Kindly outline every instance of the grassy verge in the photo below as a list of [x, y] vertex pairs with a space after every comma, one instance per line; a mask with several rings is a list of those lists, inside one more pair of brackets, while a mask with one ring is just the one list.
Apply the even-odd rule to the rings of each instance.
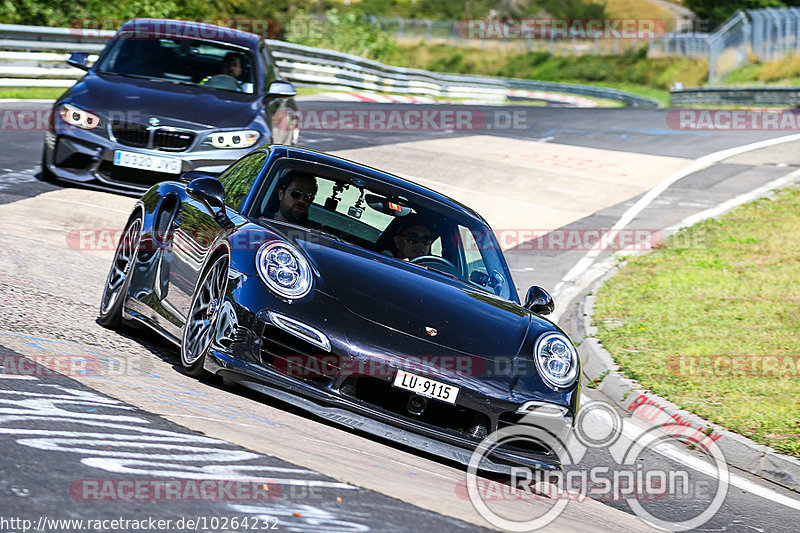
[[574, 80], [581, 83], [614, 84], [627, 84], [658, 89], [666, 91], [675, 80], [683, 81], [686, 86], [702, 85], [706, 81], [708, 70], [707, 61], [691, 58], [647, 58], [645, 49], [619, 55], [595, 56], [554, 56], [542, 51], [514, 52], [498, 49], [458, 48], [442, 44], [431, 45], [421, 43], [414, 45], [398, 45], [396, 51], [385, 59], [393, 65], [421, 68], [426, 70], [552, 81]]
[[34, 99], [55, 100], [67, 89], [63, 88], [39, 87], [2, 87], [0, 90], [0, 99], [8, 99], [12, 98], [19, 99]]
[[795, 187], [783, 191], [771, 199], [763, 199], [742, 207], [717, 220], [710, 220], [689, 229], [652, 254], [632, 260], [599, 290], [595, 312], [599, 338], [628, 376], [654, 392], [703, 417], [786, 454], [800, 457], [800, 397], [797, 393], [800, 352], [800, 246], [800, 189]]
[[800, 55], [792, 54], [767, 63], [752, 63], [739, 68], [728, 75], [724, 81], [725, 85], [761, 85], [765, 84], [782, 86], [800, 85]]

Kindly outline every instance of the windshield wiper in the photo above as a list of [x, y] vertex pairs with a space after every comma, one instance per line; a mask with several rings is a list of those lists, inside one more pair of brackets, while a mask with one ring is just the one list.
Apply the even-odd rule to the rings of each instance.
[[305, 228], [313, 233], [325, 236], [332, 239], [342, 243], [349, 243], [341, 237], [337, 235], [319, 229], [313, 228]]
[[451, 273], [436, 269], [435, 267], [430, 267], [420, 264], [414, 263], [410, 263], [415, 265], [421, 267], [429, 271], [435, 272], [442, 275], [449, 277], [455, 280], [460, 282], [464, 282], [464, 280]]
[[184, 85], [194, 86], [198, 84], [192, 82], [180, 80], [176, 80], [165, 78], [156, 78], [148, 76], [126, 73], [115, 72], [109, 71], [97, 71], [98, 73], [108, 75], [130, 78], [135, 79], [142, 79], [154, 82], [163, 82]]

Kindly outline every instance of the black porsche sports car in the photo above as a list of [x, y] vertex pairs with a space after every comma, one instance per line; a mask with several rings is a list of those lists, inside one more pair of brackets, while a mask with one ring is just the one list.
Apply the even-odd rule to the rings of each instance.
[[138, 195], [159, 181], [178, 179], [182, 173], [191, 170], [219, 173], [255, 147], [269, 143], [296, 144], [299, 135], [294, 85], [281, 79], [266, 41], [257, 35], [234, 29], [193, 22], [157, 19], [135, 19], [125, 23], [109, 42], [90, 68], [88, 52], [75, 52], [67, 61], [70, 65], [87, 71], [86, 75], [56, 100], [45, 139], [42, 160], [42, 177], [46, 180], [69, 180], [97, 188]]
[[[475, 445], [494, 431], [521, 422], [541, 425], [565, 443], [578, 410], [580, 391], [580, 359], [571, 341], [556, 325], [541, 316], [553, 311], [552, 297], [534, 285], [521, 305], [499, 245], [487, 223], [472, 210], [440, 194], [390, 174], [323, 153], [272, 144], [253, 151], [216, 178], [195, 171], [184, 174], [181, 182], [161, 182], [147, 191], [134, 208], [119, 243], [101, 300], [100, 323], [111, 328], [131, 319], [152, 328], [180, 348], [181, 364], [188, 374], [199, 377], [209, 372], [298, 406], [334, 422], [467, 464]], [[512, 464], [559, 469], [558, 450], [528, 442], [497, 447], [485, 468], [505, 471]]]

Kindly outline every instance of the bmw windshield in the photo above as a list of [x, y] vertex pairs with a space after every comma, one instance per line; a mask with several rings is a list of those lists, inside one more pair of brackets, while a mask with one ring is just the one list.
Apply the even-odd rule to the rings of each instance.
[[250, 52], [237, 47], [195, 39], [142, 37], [137, 35], [124, 35], [114, 42], [95, 67], [95, 71], [103, 73], [209, 87], [215, 89], [247, 93], [254, 93], [254, 77], [255, 65], [253, 56]]

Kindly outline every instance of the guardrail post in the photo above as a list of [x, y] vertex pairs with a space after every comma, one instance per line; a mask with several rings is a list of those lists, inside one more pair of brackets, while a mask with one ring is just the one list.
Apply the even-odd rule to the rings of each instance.
[[714, 86], [715, 80], [715, 66], [717, 53], [715, 41], [709, 39], [709, 55], [708, 53], [709, 69], [708, 82], [709, 86]]

